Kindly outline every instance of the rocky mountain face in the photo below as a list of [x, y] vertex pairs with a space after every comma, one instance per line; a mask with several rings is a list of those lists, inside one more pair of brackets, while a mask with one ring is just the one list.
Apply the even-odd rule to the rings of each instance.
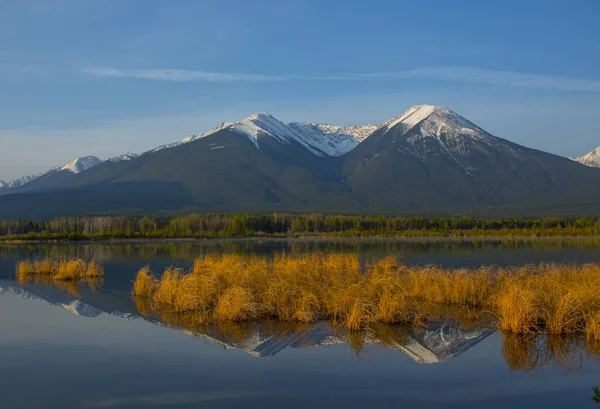
[[[594, 211], [600, 202], [600, 192], [595, 188], [600, 182], [600, 169], [583, 166], [574, 161], [522, 146], [492, 135], [448, 108], [429, 105], [417, 105], [381, 125], [353, 126], [295, 123], [285, 124], [268, 113], [255, 114], [235, 123], [222, 123], [210, 131], [138, 155], [128, 154], [102, 162], [98, 160], [80, 160], [40, 176], [16, 189], [0, 189], [11, 194], [0, 198], [0, 218], [33, 218], [101, 212], [126, 213], [133, 210], [149, 212], [208, 211], [268, 211], [385, 212], [423, 214], [475, 213], [536, 215], [541, 214], [584, 214]], [[44, 207], [34, 206], [30, 198], [34, 193], [44, 203]]]

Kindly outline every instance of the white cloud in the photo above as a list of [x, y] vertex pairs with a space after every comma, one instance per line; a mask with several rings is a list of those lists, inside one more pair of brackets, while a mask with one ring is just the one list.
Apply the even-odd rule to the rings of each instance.
[[452, 82], [491, 84], [549, 89], [553, 90], [600, 93], [600, 81], [596, 80], [559, 76], [491, 70], [469, 67], [425, 67], [415, 69], [392, 72], [335, 74], [331, 75], [270, 75], [208, 72], [195, 70], [163, 69], [141, 70], [126, 70], [111, 68], [88, 68], [83, 70], [87, 74], [104, 77], [133, 78], [166, 81], [238, 82], [311, 80], [320, 81], [353, 81], [369, 79], [425, 79]]

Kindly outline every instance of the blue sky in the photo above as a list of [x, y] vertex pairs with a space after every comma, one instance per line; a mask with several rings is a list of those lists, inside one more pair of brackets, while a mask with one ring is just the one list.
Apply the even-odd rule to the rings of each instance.
[[94, 155], [104, 158], [128, 151], [138, 152], [208, 130], [221, 121], [237, 121], [255, 112], [267, 111], [285, 122], [294, 120], [347, 124], [381, 123], [415, 104], [445, 105], [492, 133], [518, 143], [565, 156], [581, 155], [600, 145], [600, 134], [596, 122], [600, 115], [600, 0], [550, 1], [343, 1], [329, 0], [262, 1], [44, 0], [3, 0], [0, 4], [0, 177], [6, 180], [64, 163], [79, 156]]

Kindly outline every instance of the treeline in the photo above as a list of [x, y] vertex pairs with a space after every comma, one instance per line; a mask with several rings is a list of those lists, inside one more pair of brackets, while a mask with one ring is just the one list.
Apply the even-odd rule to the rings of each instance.
[[301, 236], [377, 237], [394, 236], [600, 236], [600, 217], [559, 218], [555, 217], [532, 219], [513, 218], [491, 219], [481, 219], [469, 217], [436, 218], [414, 217], [399, 217], [376, 215], [359, 215], [291, 214], [274, 213], [270, 214], [194, 214], [172, 218], [109, 216], [59, 218], [43, 221], [0, 221], [0, 238], [4, 240], [77, 239], [144, 238], [183, 238]]

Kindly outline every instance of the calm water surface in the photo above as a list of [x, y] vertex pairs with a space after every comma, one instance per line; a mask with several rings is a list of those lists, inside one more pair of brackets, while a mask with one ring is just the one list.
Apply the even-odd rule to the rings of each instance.
[[[307, 407], [348, 408], [515, 408], [600, 408], [591, 401], [593, 386], [600, 385], [600, 348], [580, 338], [550, 337], [522, 338], [493, 331], [482, 324], [469, 324], [443, 316], [423, 328], [381, 327], [367, 333], [349, 333], [324, 323], [305, 325], [266, 322], [253, 324], [200, 327], [182, 317], [154, 316], [132, 301], [128, 293], [136, 270], [149, 263], [156, 272], [169, 265], [189, 266], [197, 255], [211, 252], [252, 253], [355, 252], [366, 258], [400, 255], [408, 264], [433, 263], [451, 267], [472, 267], [484, 264], [518, 265], [548, 261], [564, 263], [600, 262], [600, 239], [565, 240], [493, 241], [413, 240], [254, 240], [108, 244], [0, 245], [0, 408], [303, 408]], [[59, 255], [95, 258], [105, 264], [105, 279], [92, 288], [39, 283], [19, 284], [14, 281], [14, 263], [20, 259]]]

